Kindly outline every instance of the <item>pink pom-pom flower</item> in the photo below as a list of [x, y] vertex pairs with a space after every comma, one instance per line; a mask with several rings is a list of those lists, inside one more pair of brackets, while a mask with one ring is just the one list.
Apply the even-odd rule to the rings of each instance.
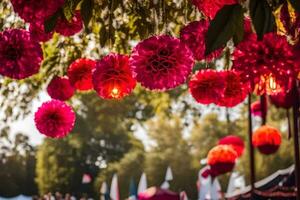
[[193, 75], [189, 83], [189, 89], [191, 94], [195, 100], [199, 103], [203, 104], [207, 104], [216, 103], [221, 99], [225, 89], [226, 80], [224, 78], [223, 73], [225, 72], [220, 72], [213, 70], [207, 69], [209, 70], [202, 70], [198, 71], [195, 75]]
[[52, 79], [47, 88], [47, 91], [49, 95], [51, 98], [63, 101], [69, 100], [74, 94], [75, 90], [73, 86], [71, 84], [68, 77], [59, 77], [57, 76]]
[[52, 100], [42, 104], [38, 109], [36, 113], [34, 118], [36, 127], [40, 133], [52, 138], [60, 138], [64, 137], [71, 132], [74, 126], [75, 120], [75, 114], [72, 108], [65, 103], [61, 101], [57, 100]]
[[221, 145], [228, 145], [232, 146], [232, 147], [236, 152], [239, 158], [240, 157], [243, 155], [245, 149], [245, 145], [243, 140], [239, 137], [234, 135], [230, 135], [225, 137], [224, 137], [220, 139], [218, 144]]
[[205, 37], [209, 26], [209, 22], [205, 20], [200, 20], [202, 21], [196, 21], [192, 22], [183, 28], [180, 33], [180, 40], [188, 46], [193, 53], [195, 59], [199, 61], [204, 60], [210, 61], [215, 58], [221, 55], [223, 49], [219, 49], [213, 52], [207, 56], [205, 56], [205, 51], [206, 47], [205, 42]]
[[68, 76], [71, 83], [76, 89], [81, 91], [85, 91], [93, 89], [92, 78], [92, 73], [95, 68], [96, 64], [97, 63], [93, 60], [84, 58], [82, 58], [75, 60], [69, 67], [67, 73]]
[[79, 11], [76, 11], [70, 22], [66, 19], [61, 17], [59, 18], [55, 27], [55, 31], [60, 34], [64, 36], [71, 36], [81, 31], [83, 27], [83, 22]]
[[125, 55], [111, 53], [100, 60], [96, 64], [96, 68], [93, 73], [93, 82], [94, 88], [100, 97], [107, 99], [119, 99], [124, 97], [130, 94], [136, 86], [136, 82], [132, 75], [131, 67], [130, 69], [129, 64], [129, 57]]
[[130, 65], [133, 71], [134, 78], [143, 86], [151, 90], [166, 90], [174, 88], [184, 83], [188, 77], [191, 72], [194, 62], [192, 53], [186, 45], [182, 43], [179, 39], [165, 35], [160, 36], [154, 36], [147, 39], [139, 43], [134, 49], [131, 56], [130, 61]]
[[0, 32], [0, 74], [14, 79], [23, 79], [28, 77], [39, 72], [40, 66], [43, 59], [43, 55], [41, 47], [39, 43], [31, 38], [30, 33], [22, 29], [11, 29]]
[[238, 1], [236, 0], [192, 0], [192, 2], [198, 9], [200, 11], [206, 16], [210, 19], [213, 19], [219, 10], [225, 6], [226, 5], [230, 5], [238, 3]]
[[44, 23], [45, 20], [54, 14], [57, 10], [63, 6], [64, 2], [64, 0], [11, 0], [14, 10], [19, 16], [27, 22], [37, 22]]

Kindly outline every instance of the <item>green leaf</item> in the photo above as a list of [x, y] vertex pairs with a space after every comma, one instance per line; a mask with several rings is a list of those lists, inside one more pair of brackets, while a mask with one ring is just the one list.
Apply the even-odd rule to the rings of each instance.
[[53, 31], [56, 25], [58, 19], [61, 13], [60, 12], [56, 12], [56, 13], [47, 19], [45, 20], [44, 25], [44, 29], [46, 33], [49, 33]]
[[227, 5], [222, 8], [217, 14], [215, 18], [212, 20], [208, 30], [205, 38], [206, 48], [205, 54], [207, 55], [223, 46], [233, 37], [234, 37], [237, 42], [241, 41], [243, 37], [243, 10], [242, 6], [238, 4], [233, 4], [235, 5]]
[[82, 4], [81, 5], [81, 14], [85, 27], [88, 27], [88, 25], [91, 19], [93, 14], [94, 2], [93, 0], [83, 0]]
[[289, 1], [295, 10], [300, 13], [300, 1], [298, 0], [289, 0]]
[[250, 15], [259, 40], [262, 40], [265, 33], [271, 32], [274, 30], [275, 26], [275, 20], [272, 12], [272, 8], [271, 8], [266, 0], [250, 0], [250, 6], [249, 4], [250, 10]]

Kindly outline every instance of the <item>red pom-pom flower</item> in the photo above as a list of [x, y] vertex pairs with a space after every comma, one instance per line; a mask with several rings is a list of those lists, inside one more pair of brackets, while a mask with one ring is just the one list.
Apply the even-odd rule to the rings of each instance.
[[69, 21], [66, 19], [62, 17], [59, 18], [55, 27], [55, 31], [60, 34], [64, 36], [71, 36], [81, 31], [83, 27], [83, 22], [79, 11], [76, 11], [71, 20], [72, 21]]
[[220, 139], [218, 144], [221, 145], [229, 145], [233, 147], [233, 148], [236, 152], [239, 158], [240, 157], [243, 155], [245, 149], [245, 145], [243, 140], [239, 137], [234, 135], [230, 135], [225, 137], [221, 139]]
[[293, 91], [293, 90], [286, 92], [282, 92], [275, 95], [270, 95], [269, 97], [272, 104], [279, 108], [283, 108], [288, 109], [292, 107], [294, 103], [295, 99], [295, 95]]
[[71, 84], [68, 77], [57, 77], [57, 76], [52, 79], [47, 88], [47, 91], [49, 95], [51, 98], [63, 101], [69, 100], [74, 94], [75, 90], [73, 86]]
[[296, 78], [299, 71], [299, 66], [295, 65], [295, 56], [292, 48], [288, 43], [284, 36], [279, 36], [273, 33], [269, 33], [264, 35], [263, 41], [256, 41], [251, 40], [247, 42], [243, 42], [237, 46], [234, 52], [233, 69], [241, 73], [241, 77], [246, 81], [249, 81], [254, 92], [259, 95], [266, 94], [274, 94], [291, 89], [293, 79]]
[[28, 77], [39, 72], [40, 66], [43, 59], [42, 49], [39, 43], [30, 37], [30, 33], [24, 30], [20, 29], [10, 29], [4, 31], [0, 33], [0, 74], [14, 79], [23, 79]]
[[63, 6], [64, 2], [64, 0], [17, 0], [11, 0], [12, 6], [13, 4], [14, 11], [18, 13], [19, 16], [27, 22], [39, 22], [43, 23], [46, 19], [53, 15], [59, 8]]
[[223, 92], [224, 94], [225, 84], [225, 80], [223, 74], [223, 72], [219, 72], [214, 70], [202, 70], [198, 71], [195, 75], [193, 75], [189, 83], [189, 89], [191, 94], [198, 103], [205, 104], [217, 103], [219, 99], [221, 99]]
[[118, 99], [126, 96], [132, 92], [136, 85], [136, 81], [132, 76], [132, 72], [129, 66], [129, 57], [125, 55], [111, 53], [100, 60], [96, 64], [96, 68], [93, 73], [93, 82], [94, 88], [97, 92], [99, 96], [105, 99], [109, 99], [114, 98]]
[[71, 64], [68, 69], [67, 74], [72, 85], [78, 90], [84, 91], [89, 90], [93, 88], [92, 79], [92, 73], [95, 68], [96, 64], [96, 62], [95, 61], [90, 59], [81, 58], [79, 59], [78, 59]]
[[210, 167], [211, 171], [211, 175], [214, 177], [228, 172], [232, 171], [235, 165], [238, 156], [236, 152], [231, 145], [218, 145], [209, 151], [207, 158], [207, 162]]
[[38, 109], [36, 113], [34, 118], [36, 127], [39, 131], [41, 133], [47, 136], [47, 137], [56, 138], [61, 138], [66, 136], [73, 129], [75, 121], [75, 114], [71, 107], [69, 106], [65, 103], [61, 101], [57, 100], [52, 100], [42, 104]]
[[192, 2], [199, 10], [200, 11], [206, 16], [211, 19], [213, 19], [218, 11], [224, 6], [226, 5], [230, 5], [238, 3], [237, 0], [192, 0]]
[[219, 49], [213, 52], [207, 56], [205, 56], [205, 51], [206, 47], [205, 42], [205, 37], [209, 26], [209, 22], [205, 20], [200, 20], [202, 21], [196, 21], [192, 22], [183, 28], [180, 33], [180, 40], [184, 43], [190, 48], [193, 53], [195, 59], [200, 61], [205, 59], [205, 60], [209, 61], [221, 55], [223, 49]]
[[281, 143], [281, 134], [277, 129], [267, 125], [266, 125], [259, 128], [253, 133], [252, 140], [254, 146], [258, 148], [260, 152], [267, 155], [275, 153], [279, 148]]
[[29, 30], [31, 37], [38, 41], [45, 42], [51, 39], [53, 35], [53, 31], [48, 33], [45, 32], [44, 26], [44, 22], [32, 22], [31, 24], [30, 22]]
[[247, 96], [249, 92], [249, 84], [245, 83], [242, 82], [238, 73], [235, 72], [230, 70], [231, 71], [225, 71], [221, 73], [224, 77], [225, 81], [225, 89], [222, 96], [221, 97], [216, 103], [217, 105], [227, 107], [233, 107], [244, 101]]
[[133, 71], [133, 74], [136, 80], [141, 83], [141, 85], [149, 89], [154, 90], [165, 90], [174, 88], [184, 83], [188, 77], [192, 70], [194, 63], [193, 55], [189, 48], [178, 39], [170, 36], [162, 35], [164, 36], [154, 36], [147, 39], [139, 43], [134, 49], [131, 56], [130, 61], [130, 65]]

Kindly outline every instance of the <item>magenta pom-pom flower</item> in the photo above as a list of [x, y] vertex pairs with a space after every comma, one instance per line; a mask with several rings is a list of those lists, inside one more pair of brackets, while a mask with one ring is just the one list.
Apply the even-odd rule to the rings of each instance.
[[107, 99], [113, 99], [111, 98], [119, 99], [124, 97], [130, 94], [136, 86], [136, 82], [132, 75], [131, 67], [130, 69], [129, 64], [129, 57], [126, 55], [117, 54], [111, 53], [100, 60], [96, 64], [96, 68], [93, 73], [93, 82], [94, 88], [100, 97]]
[[189, 88], [190, 92], [193, 97], [198, 103], [205, 104], [217, 103], [219, 99], [221, 99], [225, 89], [225, 85], [226, 83], [223, 74], [225, 72], [220, 72], [213, 70], [208, 69], [210, 70], [202, 70], [198, 71], [195, 75], [193, 75], [189, 83]]
[[130, 65], [133, 71], [133, 74], [136, 80], [143, 86], [151, 90], [166, 90], [174, 88], [184, 83], [188, 77], [191, 72], [194, 62], [193, 55], [189, 48], [178, 39], [167, 35], [163, 35], [161, 36], [154, 36], [147, 39], [139, 43], [134, 49], [131, 56], [130, 61]]
[[63, 6], [64, 2], [64, 0], [11, 0], [14, 10], [19, 16], [27, 22], [38, 22], [43, 23], [46, 19], [54, 14], [59, 8]]
[[[267, 102], [266, 100], [261, 102], [260, 100], [256, 101], [251, 104], [251, 111], [252, 115], [260, 117], [264, 116], [262, 115], [267, 112]], [[264, 105], [261, 104], [263, 103]]]
[[0, 32], [0, 74], [14, 79], [23, 79], [28, 77], [39, 72], [40, 66], [43, 59], [42, 49], [39, 43], [31, 38], [30, 33], [22, 29], [11, 29]]
[[265, 34], [263, 41], [255, 41], [251, 40], [242, 42], [241, 44], [237, 46], [233, 54], [234, 59], [233, 62], [233, 69], [240, 73], [242, 78], [246, 81], [249, 81], [254, 92], [259, 95], [266, 94], [274, 94], [291, 89], [293, 79], [296, 78], [299, 71], [299, 66], [295, 64], [295, 56], [292, 48], [288, 43], [285, 37], [277, 35], [273, 33]]
[[44, 23], [42, 22], [32, 22], [31, 24], [30, 22], [29, 31], [32, 38], [38, 41], [45, 42], [51, 39], [53, 35], [53, 32], [46, 33], [44, 27]]
[[58, 100], [52, 100], [42, 104], [38, 109], [35, 115], [34, 119], [36, 127], [40, 133], [52, 138], [60, 138], [64, 137], [71, 132], [74, 126], [76, 116], [73, 110], [70, 106], [63, 102]]
[[269, 96], [270, 100], [270, 102], [274, 105], [279, 108], [283, 108], [288, 109], [292, 107], [295, 102], [295, 95], [293, 91], [293, 90], [286, 92], [282, 92], [275, 95], [271, 95]]
[[209, 61], [221, 55], [223, 49], [219, 49], [213, 52], [207, 56], [205, 56], [205, 51], [206, 47], [205, 42], [205, 37], [209, 26], [209, 22], [205, 20], [200, 20], [202, 21], [196, 21], [192, 22], [183, 28], [180, 33], [180, 40], [184, 43], [190, 48], [193, 53], [195, 59], [200, 61], [205, 59]]
[[83, 22], [79, 11], [76, 11], [71, 20], [69, 21], [66, 19], [62, 17], [58, 19], [55, 29], [56, 32], [64, 36], [71, 36], [81, 31], [83, 27]]
[[65, 101], [71, 98], [74, 94], [75, 90], [73, 86], [71, 84], [68, 77], [59, 77], [57, 76], [52, 79], [47, 88], [47, 91], [49, 95], [51, 98], [63, 101]]
[[92, 73], [96, 65], [96, 63], [94, 60], [83, 58], [82, 58], [75, 60], [69, 67], [67, 73], [68, 76], [71, 83], [77, 90], [86, 91], [92, 89], [93, 89], [92, 78]]
[[250, 91], [249, 84], [242, 82], [240, 78], [239, 74], [234, 71], [230, 70], [231, 71], [224, 71], [222, 74], [225, 81], [225, 89], [223, 94], [220, 99], [216, 102], [217, 105], [227, 107], [233, 107], [244, 101]]
[[226, 5], [230, 5], [238, 3], [238, 1], [236, 0], [192, 0], [192, 2], [198, 9], [200, 11], [206, 16], [210, 19], [213, 19], [218, 11], [223, 7]]

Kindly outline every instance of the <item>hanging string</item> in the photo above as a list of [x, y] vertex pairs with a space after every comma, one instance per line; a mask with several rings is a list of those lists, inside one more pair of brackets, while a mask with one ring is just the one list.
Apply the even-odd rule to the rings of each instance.
[[162, 4], [163, 14], [162, 13], [163, 21], [163, 25], [165, 34], [168, 34], [168, 19], [167, 14], [167, 10], [166, 6], [167, 8], [167, 3], [165, 1], [167, 0], [162, 0]]
[[290, 140], [292, 136], [291, 123], [290, 114], [289, 109], [286, 109], [286, 113], [288, 122], [288, 139]]
[[114, 4], [113, 0], [109, 0], [109, 28], [108, 32], [109, 38], [109, 50], [112, 50], [113, 45], [112, 42], [113, 44], [112, 39], [113, 39], [112, 36], [113, 38], [112, 33], [112, 27], [113, 11], [113, 2]]
[[187, 0], [183, 0], [184, 2], [184, 24], [187, 24], [188, 18], [187, 20], [188, 16], [187, 17], [188, 14], [188, 5], [187, 7], [188, 3]]

